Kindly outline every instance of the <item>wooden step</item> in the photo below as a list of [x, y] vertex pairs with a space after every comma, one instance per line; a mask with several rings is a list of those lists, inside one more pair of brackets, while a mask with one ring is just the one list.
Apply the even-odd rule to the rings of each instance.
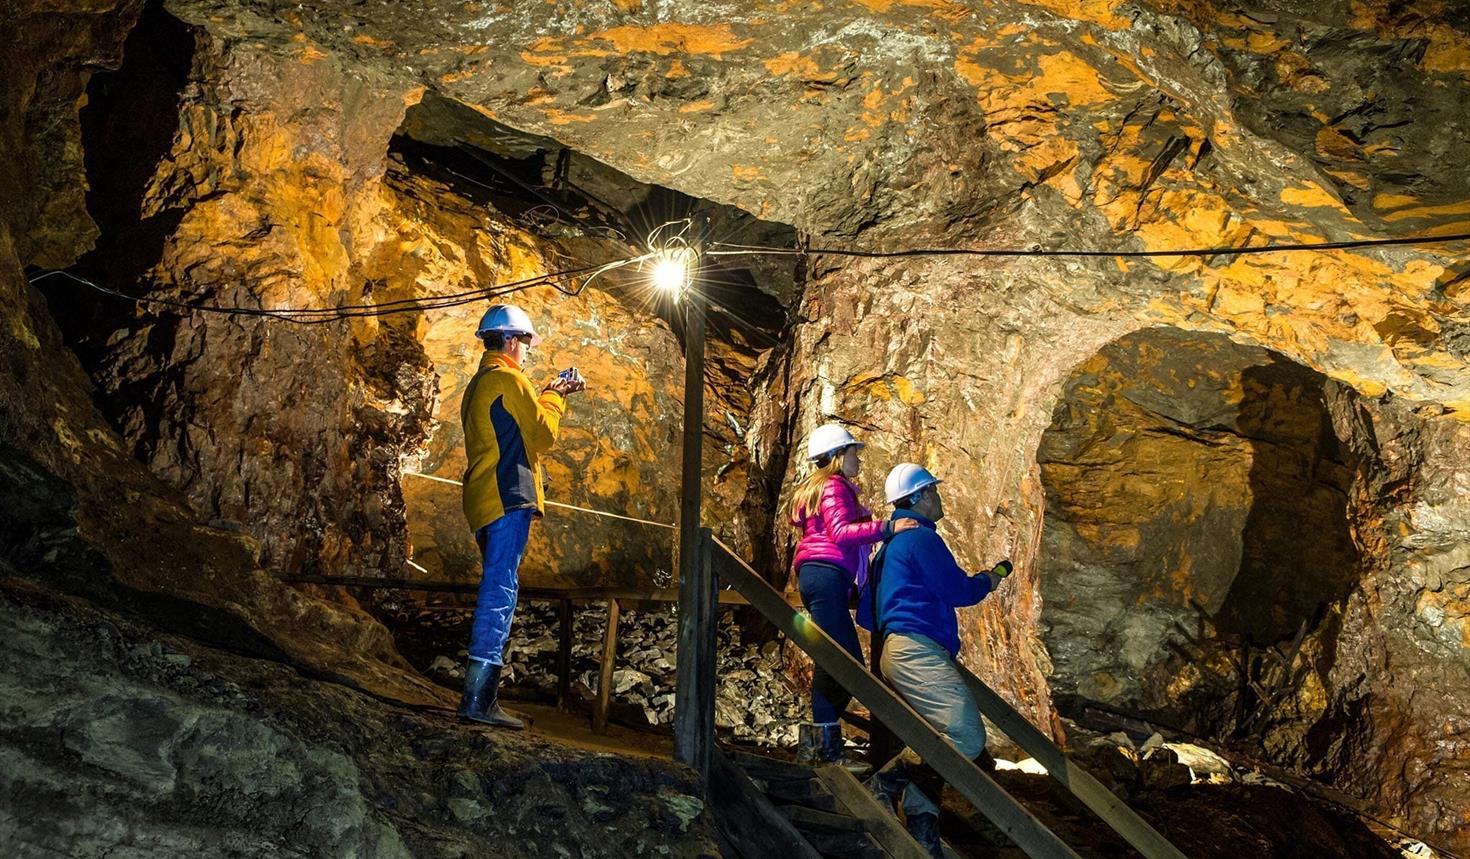
[[789, 780], [766, 782], [760, 779], [753, 779], [766, 795], [779, 805], [799, 805], [827, 812], [842, 812], [836, 799], [814, 775], [802, 781]]
[[867, 833], [814, 833], [806, 834], [809, 843], [826, 859], [891, 859], [890, 854], [875, 843]]
[[838, 765], [826, 765], [815, 769], [817, 777], [847, 811], [867, 824], [870, 836], [892, 859], [931, 859], [913, 839], [891, 809], [886, 809], [850, 772]]
[[797, 859], [821, 859], [821, 855], [787, 819], [775, 809], [769, 798], [760, 792], [754, 782], [717, 747], [712, 750], [709, 797], [721, 836], [733, 847], [740, 859], [765, 859], [772, 856], [793, 857]]
[[731, 762], [753, 777], [760, 778], [795, 780], [812, 778], [813, 767], [795, 762], [734, 749], [721, 749]]
[[867, 833], [867, 828], [863, 820], [848, 815], [818, 810], [799, 805], [779, 805], [777, 809], [803, 833], [816, 831], [835, 832]]

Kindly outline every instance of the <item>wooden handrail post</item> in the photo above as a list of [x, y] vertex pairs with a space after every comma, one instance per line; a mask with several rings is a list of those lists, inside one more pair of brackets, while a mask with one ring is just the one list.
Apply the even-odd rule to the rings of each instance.
[[691, 767], [708, 779], [715, 740], [715, 680], [717, 637], [717, 583], [713, 567], [713, 541], [710, 529], [701, 527], [695, 552], [691, 553], [695, 569], [682, 579], [676, 666], [674, 759]]
[[608, 714], [611, 700], [613, 677], [615, 669], [617, 641], [621, 607], [618, 598], [610, 598], [607, 605], [608, 613], [604, 636], [604, 647], [600, 665], [599, 686], [593, 712], [592, 725], [594, 733], [605, 733], [607, 728]]
[[[674, 757], [708, 779], [714, 735], [714, 708], [715, 590], [712, 563], [711, 533], [702, 526], [702, 452], [704, 409], [705, 319], [707, 304], [700, 291], [699, 272], [695, 271], [681, 297], [685, 313], [685, 362], [682, 467], [676, 564], [679, 572], [679, 629], [676, 668]], [[700, 259], [708, 220], [698, 215], [691, 218], [692, 248]]]

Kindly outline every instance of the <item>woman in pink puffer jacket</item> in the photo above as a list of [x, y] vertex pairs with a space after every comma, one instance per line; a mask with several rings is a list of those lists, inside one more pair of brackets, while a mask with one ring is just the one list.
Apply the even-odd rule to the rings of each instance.
[[[858, 489], [854, 481], [860, 472], [859, 443], [839, 424], [826, 424], [813, 432], [808, 442], [808, 456], [814, 471], [802, 481], [791, 498], [792, 522], [800, 535], [794, 559], [802, 603], [814, 622], [862, 663], [863, 655], [848, 606], [851, 594], [866, 581], [870, 547], [892, 535], [892, 528], [906, 528], [917, 524], [914, 520], [876, 521], [858, 500]], [[812, 723], [801, 727], [800, 756], [829, 762], [843, 760], [843, 741], [838, 718], [852, 698], [828, 673], [816, 666], [811, 689]]]

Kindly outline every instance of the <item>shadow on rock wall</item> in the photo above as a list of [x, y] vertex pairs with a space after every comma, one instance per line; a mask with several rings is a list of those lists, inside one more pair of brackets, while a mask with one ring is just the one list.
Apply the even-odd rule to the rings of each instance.
[[1368, 398], [1272, 353], [1215, 336], [1152, 328], [1117, 340], [1075, 370], [1038, 452], [1047, 499], [1040, 572], [1043, 601], [1041, 632], [1051, 660], [1050, 680], [1060, 711], [1085, 720], [1092, 709], [1112, 710], [1225, 742], [1328, 781], [1418, 834], [1457, 848], [1464, 840], [1463, 803], [1470, 772], [1462, 741], [1470, 668], [1464, 657], [1467, 636], [1465, 530], [1464, 426], [1386, 397]]
[[1076, 708], [1082, 701], [1136, 713], [1194, 732], [1227, 736], [1259, 728], [1302, 677], [1297, 665], [1305, 638], [1335, 631], [1334, 612], [1358, 581], [1363, 567], [1349, 527], [1348, 495], [1357, 466], [1333, 433], [1326, 378], [1261, 349], [1239, 346], [1226, 339], [1155, 328], [1110, 344], [1074, 375], [1039, 452], [1048, 504], [1042, 563], [1043, 621], [1059, 699]]

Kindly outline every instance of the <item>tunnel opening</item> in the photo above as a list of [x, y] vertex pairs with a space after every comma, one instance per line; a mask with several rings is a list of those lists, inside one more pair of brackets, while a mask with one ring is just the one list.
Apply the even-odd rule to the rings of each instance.
[[1294, 747], [1298, 763], [1311, 763], [1309, 734], [1325, 725], [1320, 679], [1331, 670], [1345, 600], [1359, 583], [1367, 562], [1355, 538], [1354, 490], [1363, 464], [1350, 438], [1355, 394], [1320, 374], [1267, 349], [1237, 344], [1222, 336], [1155, 328], [1131, 334], [1102, 349], [1069, 377], [1038, 452], [1047, 505], [1041, 552], [1042, 636], [1051, 661], [1050, 682], [1060, 712], [1083, 723], [1103, 713], [1135, 717], [1197, 737], [1224, 742], [1263, 741], [1269, 732], [1276, 748]]

